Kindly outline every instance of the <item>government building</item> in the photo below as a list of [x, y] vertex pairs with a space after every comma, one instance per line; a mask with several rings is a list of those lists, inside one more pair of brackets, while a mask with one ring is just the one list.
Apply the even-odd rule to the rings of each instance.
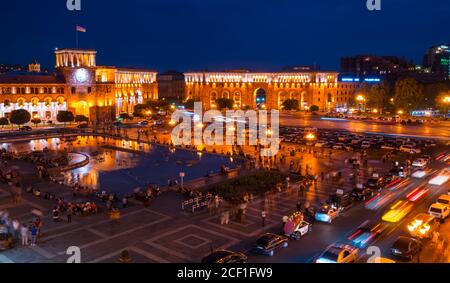
[[291, 98], [299, 101], [301, 110], [307, 110], [314, 105], [318, 106], [321, 111], [335, 111], [341, 109], [346, 109], [364, 84], [358, 81], [340, 80], [337, 72], [324, 72], [309, 70], [303, 70], [294, 72], [253, 73], [248, 71], [210, 72], [197, 72], [185, 73], [185, 98], [202, 102], [204, 108], [211, 109], [217, 107], [216, 100], [220, 98], [234, 99], [234, 108], [282, 109], [283, 102]]
[[97, 52], [93, 50], [71, 49], [55, 50], [56, 61], [54, 74], [41, 73], [39, 64], [35, 62], [29, 65], [28, 73], [20, 72], [15, 72], [0, 75], [0, 117], [9, 117], [11, 111], [18, 109], [25, 109], [31, 113], [32, 118], [38, 118], [45, 122], [55, 122], [58, 111], [70, 111], [77, 115], [83, 115], [89, 117], [91, 121], [103, 122], [112, 121], [121, 113], [132, 113], [135, 105], [150, 100], [158, 99], [158, 89], [155, 71], [125, 68], [118, 68], [110, 66], [97, 66], [96, 59]]

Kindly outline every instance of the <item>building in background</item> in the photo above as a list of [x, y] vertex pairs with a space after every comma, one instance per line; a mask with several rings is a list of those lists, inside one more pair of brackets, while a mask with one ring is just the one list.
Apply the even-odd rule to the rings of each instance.
[[8, 117], [13, 110], [20, 109], [25, 109], [31, 113], [33, 118], [39, 118], [45, 122], [50, 121], [55, 122], [58, 111], [66, 110], [71, 111], [76, 115], [83, 115], [89, 117], [92, 121], [107, 122], [124, 112], [132, 114], [135, 105], [145, 101], [158, 99], [158, 92], [155, 71], [125, 68], [107, 67], [98, 67], [96, 63], [96, 51], [81, 49], [63, 49], [55, 51], [56, 59], [55, 73], [51, 74], [44, 74], [37, 72], [38, 64], [30, 64], [29, 73], [9, 73], [0, 75], [0, 117]]
[[184, 98], [185, 90], [185, 79], [184, 74], [176, 71], [170, 71], [166, 72], [157, 74], [158, 92], [158, 97], [161, 99], [169, 99], [181, 100]]
[[423, 60], [423, 68], [429, 73], [435, 74], [439, 79], [444, 80], [450, 80], [450, 50], [449, 45], [441, 44], [440, 45], [436, 45], [429, 48]]
[[253, 73], [249, 71], [241, 70], [237, 71], [217, 72], [193, 72], [185, 73], [186, 87], [185, 93], [186, 98], [202, 102], [204, 108], [213, 109], [217, 107], [216, 102], [220, 97], [234, 100], [234, 108], [244, 108], [281, 109], [283, 102], [289, 99], [295, 99], [299, 101], [301, 110], [307, 110], [314, 105], [318, 106], [321, 111], [332, 111], [342, 108], [347, 108], [357, 92], [362, 87], [363, 83], [358, 81], [344, 82], [338, 81], [338, 72], [322, 72], [307, 70], [300, 72], [287, 72]]
[[382, 80], [394, 80], [403, 75], [415, 72], [417, 67], [412, 63], [403, 58], [392, 56], [386, 56], [362, 55], [357, 55], [357, 56], [341, 58], [340, 70], [341, 76], [352, 77], [356, 77], [363, 81], [366, 79], [378, 78]]

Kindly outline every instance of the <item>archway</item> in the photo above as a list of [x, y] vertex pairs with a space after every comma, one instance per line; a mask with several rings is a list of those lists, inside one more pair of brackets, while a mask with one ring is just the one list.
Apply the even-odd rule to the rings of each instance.
[[260, 88], [255, 91], [256, 101], [256, 106], [258, 109], [262, 109], [263, 108], [266, 106], [266, 96], [267, 98], [266, 91], [262, 88]]

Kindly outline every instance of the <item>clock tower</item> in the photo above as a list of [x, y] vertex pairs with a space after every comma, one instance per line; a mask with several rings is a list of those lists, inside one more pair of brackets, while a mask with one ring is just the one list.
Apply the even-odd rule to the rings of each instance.
[[69, 110], [73, 112], [76, 115], [82, 115], [89, 117], [90, 108], [96, 105], [96, 100], [95, 96], [96, 90], [95, 74], [96, 64], [96, 50], [74, 49], [62, 49], [55, 51], [56, 59], [56, 67], [58, 72], [64, 79], [66, 83], [66, 88], [68, 95]]

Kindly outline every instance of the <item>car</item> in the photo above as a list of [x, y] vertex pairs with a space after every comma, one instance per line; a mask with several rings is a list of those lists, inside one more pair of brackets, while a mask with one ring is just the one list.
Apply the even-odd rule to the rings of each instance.
[[77, 128], [82, 129], [88, 128], [90, 126], [86, 123], [82, 123], [84, 124], [79, 124], [77, 127]]
[[412, 202], [402, 200], [398, 200], [398, 201], [394, 203], [386, 213], [382, 216], [382, 220], [386, 222], [396, 223], [397, 222], [401, 220], [412, 210], [413, 206]]
[[375, 192], [371, 189], [366, 187], [359, 187], [361, 188], [356, 188], [352, 190], [351, 195], [353, 199], [361, 201], [365, 201], [365, 200], [370, 198], [374, 196]]
[[406, 195], [406, 198], [408, 201], [415, 202], [423, 198], [429, 191], [429, 189], [428, 188], [423, 186], [419, 186]]
[[164, 121], [162, 120], [157, 120], [154, 122], [154, 126], [162, 126], [164, 123]]
[[385, 223], [381, 222], [380, 223], [374, 222], [365, 222], [364, 224], [359, 227], [358, 227], [356, 231], [350, 235], [347, 239], [353, 243], [351, 244], [359, 248], [363, 248], [369, 244], [371, 242], [377, 239], [382, 233], [386, 228], [387, 226]]
[[363, 141], [361, 144], [361, 148], [364, 149], [369, 149], [371, 147], [371, 143], [368, 141]]
[[346, 193], [340, 194], [336, 193], [336, 194], [331, 195], [328, 200], [328, 203], [338, 208], [340, 212], [341, 212], [348, 209], [354, 204], [353, 201], [354, 201], [350, 193]]
[[319, 257], [315, 262], [318, 263], [352, 263], [356, 262], [359, 254], [358, 252], [358, 248], [354, 247], [350, 245], [342, 244], [335, 244], [328, 247]]
[[288, 238], [284, 236], [270, 233], [266, 233], [257, 240], [254, 248], [253, 251], [259, 254], [267, 255], [269, 256], [273, 256], [275, 251], [276, 250], [282, 248], [287, 248], [288, 246]]
[[336, 150], [341, 150], [345, 148], [345, 145], [342, 143], [337, 143], [333, 145], [332, 148]]
[[7, 250], [12, 248], [13, 246], [13, 235], [7, 231], [6, 227], [0, 225], [0, 250]]
[[440, 219], [439, 219], [432, 215], [424, 213], [418, 213], [413, 219], [407, 226], [409, 234], [413, 237], [419, 239], [430, 239], [435, 231], [438, 231], [440, 226]]
[[379, 177], [372, 177], [368, 179], [365, 185], [365, 187], [370, 189], [373, 190], [381, 190], [384, 185], [385, 185], [385, 181], [383, 178]]
[[395, 261], [388, 258], [380, 257], [372, 257], [368, 259], [367, 263], [379, 263], [383, 264], [396, 263]]
[[411, 175], [411, 177], [415, 178], [420, 179], [424, 178], [429, 175], [432, 171], [430, 170], [424, 169], [426, 170], [418, 170], [414, 171]]
[[23, 126], [18, 129], [21, 131], [30, 131], [33, 129], [29, 126]]
[[319, 141], [315, 143], [314, 146], [317, 147], [325, 147], [328, 143], [325, 141]]
[[434, 216], [440, 219], [442, 223], [446, 218], [448, 218], [450, 214], [450, 208], [447, 206], [443, 204], [439, 203], [433, 203], [435, 204], [431, 204], [428, 211], [429, 214]]
[[242, 253], [239, 253], [226, 250], [217, 250], [202, 259], [201, 263], [206, 264], [227, 263], [246, 263], [248, 259], [246, 255]]
[[428, 161], [424, 158], [417, 158], [419, 159], [415, 159], [412, 164], [413, 167], [417, 167], [422, 169], [426, 167], [428, 165]]
[[444, 195], [439, 196], [437, 200], [436, 199], [436, 203], [439, 203], [444, 205], [448, 207], [450, 207], [450, 196], [448, 195], [442, 194]]
[[413, 154], [419, 154], [421, 153], [421, 149], [415, 147], [411, 145], [404, 145], [400, 146], [399, 150], [402, 152]]
[[396, 257], [412, 261], [414, 257], [420, 253], [422, 249], [422, 243], [418, 240], [411, 237], [401, 236], [396, 239], [391, 248], [391, 254]]
[[445, 167], [439, 174], [434, 177], [430, 179], [428, 183], [431, 185], [441, 186], [442, 185], [449, 181], [450, 177], [450, 169], [446, 168]]
[[293, 240], [298, 240], [304, 236], [312, 231], [312, 225], [304, 220], [304, 215], [300, 212], [295, 212], [289, 217], [287, 222], [284, 225], [283, 230], [283, 234]]
[[335, 218], [339, 216], [340, 212], [340, 211], [337, 207], [330, 205], [323, 205], [323, 206], [319, 208], [319, 209], [315, 214], [315, 219], [316, 221], [332, 223], [332, 222]]
[[146, 126], [150, 123], [148, 121], [144, 120], [139, 122], [138, 121], [138, 125], [142, 126]]

